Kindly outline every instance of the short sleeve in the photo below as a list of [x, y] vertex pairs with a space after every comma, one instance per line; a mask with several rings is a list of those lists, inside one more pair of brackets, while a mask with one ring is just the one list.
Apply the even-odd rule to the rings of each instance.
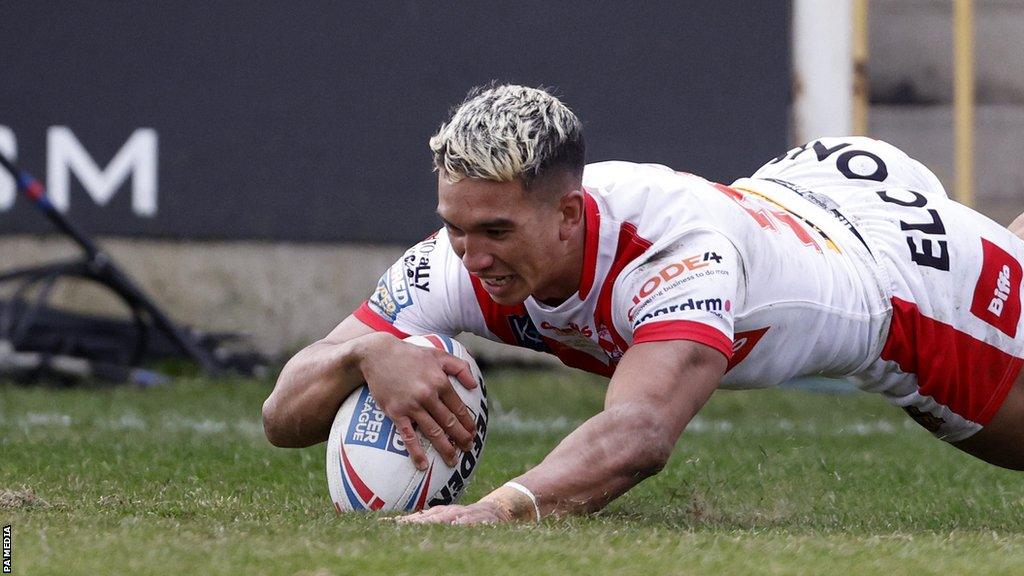
[[461, 271], [461, 267], [452, 265], [453, 255], [445, 234], [441, 231], [410, 248], [382, 275], [370, 297], [353, 313], [355, 317], [375, 330], [388, 332], [402, 338], [414, 334], [439, 333], [453, 336], [462, 331], [451, 310], [452, 306], [449, 295], [453, 288], [450, 284], [460, 284], [459, 279], [448, 277]]
[[733, 318], [739, 299], [738, 288], [742, 283], [739, 277], [742, 272], [738, 251], [727, 238], [716, 232], [702, 230], [689, 233], [665, 248], [657, 251], [646, 261], [627, 273], [616, 290], [615, 302], [619, 303], [617, 324], [631, 330], [633, 344], [656, 341], [679, 340], [695, 341], [716, 349], [728, 358], [732, 356]]

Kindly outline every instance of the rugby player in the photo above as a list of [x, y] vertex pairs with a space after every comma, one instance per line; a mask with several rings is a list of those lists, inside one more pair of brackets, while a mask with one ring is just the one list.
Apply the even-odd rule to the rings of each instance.
[[506, 84], [473, 91], [430, 141], [438, 178], [438, 213], [445, 227], [412, 248], [384, 274], [371, 297], [323, 339], [302, 350], [286, 365], [263, 410], [266, 434], [276, 446], [305, 446], [325, 440], [342, 399], [365, 380], [382, 409], [394, 420], [416, 465], [427, 466], [415, 425], [451, 465], [472, 440], [473, 419], [449, 383], [449, 374], [467, 387], [475, 385], [463, 360], [399, 340], [410, 334], [471, 332], [498, 341], [556, 354], [565, 364], [610, 377], [604, 409], [566, 437], [540, 464], [470, 506], [440, 506], [402, 518], [405, 522], [498, 522], [595, 511], [663, 467], [684, 428], [717, 388], [762, 388], [802, 375], [849, 377], [865, 390], [879, 394], [950, 445], [1000, 467], [1024, 470], [1024, 385], [1020, 377], [1024, 345], [1021, 327], [1021, 284], [1024, 243], [1015, 233], [951, 200], [930, 170], [891, 145], [866, 138], [822, 138], [772, 159], [753, 175], [726, 186], [658, 165], [608, 161], [585, 166], [581, 122], [557, 98], [541, 90]]

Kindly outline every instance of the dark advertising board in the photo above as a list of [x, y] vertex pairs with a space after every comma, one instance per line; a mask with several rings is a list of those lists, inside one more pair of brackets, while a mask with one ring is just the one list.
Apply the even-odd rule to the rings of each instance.
[[[586, 124], [589, 160], [621, 159], [661, 163], [723, 181], [747, 174], [786, 147], [790, 85], [788, 0], [711, 2], [592, 2], [366, 3], [321, 1], [268, 3], [9, 2], [0, 29], [0, 148], [48, 185], [53, 201], [84, 229], [96, 234], [166, 238], [308, 241], [406, 242], [419, 239], [437, 227], [428, 139], [470, 87], [493, 80], [553, 88]], [[50, 227], [0, 174], [0, 234], [45, 233]]]

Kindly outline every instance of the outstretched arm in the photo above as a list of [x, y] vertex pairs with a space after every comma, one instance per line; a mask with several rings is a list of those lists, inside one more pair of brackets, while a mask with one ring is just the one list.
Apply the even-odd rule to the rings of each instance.
[[[585, 422], [568, 436], [537, 466], [514, 480], [535, 495], [540, 515], [581, 513], [597, 511], [644, 479], [660, 471], [667, 461], [677, 440], [685, 427], [718, 386], [727, 364], [725, 356], [709, 347], [689, 340], [639, 343], [627, 351], [609, 384], [604, 410]], [[537, 512], [527, 494], [504, 485], [470, 506], [442, 506], [405, 517], [400, 521], [415, 523], [472, 523], [535, 519]]]

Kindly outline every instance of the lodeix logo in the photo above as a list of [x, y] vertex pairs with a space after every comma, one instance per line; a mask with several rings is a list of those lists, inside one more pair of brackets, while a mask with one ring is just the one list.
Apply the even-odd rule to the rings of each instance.
[[710, 266], [712, 263], [719, 264], [724, 258], [712, 251], [691, 256], [669, 264], [660, 269], [657, 273], [645, 280], [637, 294], [633, 296], [632, 301], [633, 306], [627, 312], [628, 318], [632, 320], [635, 309], [642, 300], [652, 295], [662, 284], [670, 281], [686, 273]]
[[972, 314], [1012, 338], [1016, 336], [1021, 310], [1020, 287], [1024, 272], [1021, 265], [1012, 255], [988, 240], [982, 239], [983, 261], [981, 272], [975, 287], [971, 309]]

